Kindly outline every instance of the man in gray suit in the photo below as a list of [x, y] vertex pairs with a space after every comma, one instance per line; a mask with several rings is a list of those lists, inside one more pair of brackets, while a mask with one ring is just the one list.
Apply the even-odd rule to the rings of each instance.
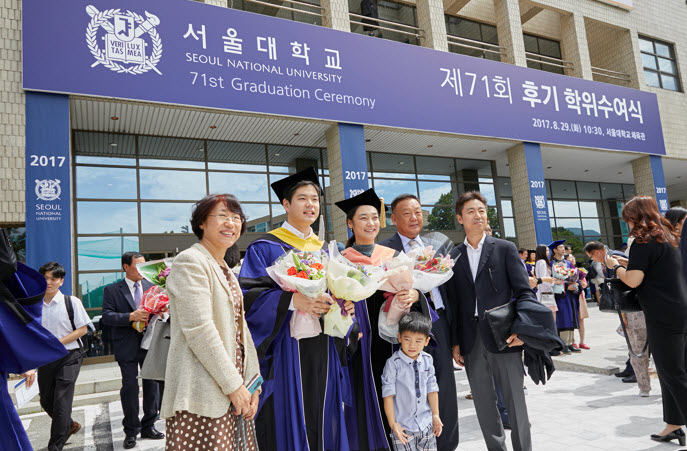
[[454, 302], [453, 335], [453, 358], [460, 365], [465, 365], [474, 401], [477, 416], [488, 450], [506, 450], [505, 433], [498, 410], [494, 381], [500, 386], [504, 397], [512, 430], [511, 438], [513, 450], [532, 450], [530, 426], [523, 387], [524, 379], [522, 360], [522, 342], [514, 333], [507, 339], [508, 347], [502, 351], [498, 350], [489, 325], [485, 318], [485, 311], [511, 302], [536, 301], [514, 243], [489, 236], [484, 231], [488, 223], [486, 199], [478, 192], [474, 191], [462, 194], [456, 202], [457, 221], [465, 227], [466, 240], [451, 251], [451, 256], [455, 259], [454, 274], [451, 280], [446, 284], [448, 297]]

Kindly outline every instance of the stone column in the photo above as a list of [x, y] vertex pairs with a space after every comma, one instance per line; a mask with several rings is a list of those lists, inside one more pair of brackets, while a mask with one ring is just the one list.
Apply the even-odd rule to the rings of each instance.
[[442, 0], [417, 0], [417, 14], [419, 27], [423, 33], [421, 36], [421, 45], [428, 48], [448, 52], [448, 45], [443, 3]]
[[632, 161], [635, 189], [637, 195], [648, 196], [654, 198], [659, 206], [659, 210], [663, 213], [669, 209], [669, 205], [661, 156], [650, 155], [646, 155]]
[[330, 185], [327, 195], [332, 205], [330, 219], [332, 226], [332, 231], [335, 239], [340, 242], [344, 242], [348, 239], [345, 214], [338, 208], [333, 203], [344, 199], [343, 172], [342, 167], [340, 139], [338, 125], [332, 125], [326, 132], [326, 137], [327, 155]]
[[321, 0], [321, 6], [324, 8], [323, 13], [323, 26], [325, 26], [336, 30], [350, 32], [350, 19], [348, 2], [344, 0]]
[[524, 67], [526, 67], [525, 51], [519, 4], [518, 0], [494, 0], [495, 15], [499, 45], [505, 48], [505, 55], [502, 56], [502, 62], [513, 64]]
[[21, 30], [22, 2], [5, 2], [1, 9], [3, 28], [2, 37], [5, 39], [0, 39], [0, 142], [0, 200], [0, 225], [17, 225], [25, 223], [25, 203], [24, 199], [25, 185], [25, 96], [22, 87], [22, 34]]
[[563, 59], [572, 62], [574, 68], [570, 69], [565, 69], [565, 75], [568, 75], [589, 80], [593, 80], [593, 76], [591, 70], [591, 64], [584, 20], [584, 17], [580, 14], [575, 13], [567, 14], [561, 13], [560, 17], [561, 29], [561, 39], [560, 44]]
[[538, 244], [549, 244], [552, 240], [550, 222], [548, 214], [548, 206], [544, 181], [543, 166], [539, 144], [531, 143], [522, 143], [507, 149], [513, 200], [513, 211], [519, 246], [534, 250]]

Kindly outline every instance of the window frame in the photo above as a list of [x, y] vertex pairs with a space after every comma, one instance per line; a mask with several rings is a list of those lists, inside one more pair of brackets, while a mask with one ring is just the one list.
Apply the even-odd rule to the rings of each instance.
[[[645, 66], [643, 62], [642, 63], [643, 72], [650, 72], [656, 74], [658, 77], [658, 82], [659, 86], [649, 85], [646, 81], [646, 74], [645, 77], [645, 83], [649, 86], [676, 92], [683, 92], [679, 66], [677, 59], [677, 54], [675, 50], [675, 44], [665, 41], [648, 37], [643, 35], [638, 36], [639, 41], [651, 42], [653, 53], [642, 50], [640, 45], [640, 56], [645, 55], [653, 57], [655, 63], [656, 69]], [[671, 61], [675, 64], [675, 73], [667, 72], [660, 69], [659, 58]], [[676, 89], [674, 90], [663, 86], [662, 74], [676, 79]], [[658, 54], [656, 50], [656, 44], [660, 44], [669, 48], [670, 56], [666, 57]]]

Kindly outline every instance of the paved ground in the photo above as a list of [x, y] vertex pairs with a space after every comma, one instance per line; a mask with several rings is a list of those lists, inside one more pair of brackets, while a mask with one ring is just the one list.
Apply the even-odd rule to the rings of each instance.
[[[546, 386], [536, 386], [529, 381], [527, 401], [532, 425], [534, 449], [543, 451], [556, 450], [679, 450], [678, 444], [661, 444], [650, 441], [649, 435], [663, 429], [660, 390], [657, 379], [652, 381], [653, 389], [649, 398], [639, 398], [636, 384], [625, 384], [607, 373], [624, 364], [627, 355], [623, 339], [614, 332], [618, 322], [612, 315], [600, 313], [592, 308], [587, 342], [592, 346], [592, 350], [556, 359], [558, 368], [575, 368], [578, 372], [557, 370]], [[98, 404], [74, 408], [74, 419], [85, 425], [64, 450], [90, 450], [106, 451], [122, 449], [123, 435], [121, 424], [122, 416], [120, 402], [105, 402]], [[463, 398], [470, 390], [463, 370], [455, 374], [458, 390], [461, 443], [459, 450], [485, 450], [484, 444], [475, 415], [472, 401]], [[49, 418], [43, 413], [21, 416], [36, 450], [44, 450], [49, 436]], [[116, 366], [94, 366], [82, 369], [83, 378], [97, 380], [105, 375], [116, 375]], [[137, 450], [164, 450], [164, 441], [139, 440]], [[159, 421], [156, 426], [159, 430], [164, 431], [164, 421]]]

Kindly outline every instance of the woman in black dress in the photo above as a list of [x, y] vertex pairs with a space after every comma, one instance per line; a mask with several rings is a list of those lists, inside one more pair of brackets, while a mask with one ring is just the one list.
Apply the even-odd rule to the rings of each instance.
[[682, 275], [682, 263], [678, 243], [678, 233], [667, 219], [662, 217], [653, 198], [644, 196], [636, 196], [624, 206], [621, 217], [627, 224], [634, 239], [627, 268], [619, 264], [615, 258], [607, 257], [605, 266], [614, 270], [617, 276], [630, 287], [637, 287], [639, 301], [646, 318], [647, 332], [662, 390], [663, 416], [666, 426], [662, 432], [651, 436], [654, 441], [666, 442], [677, 439], [681, 446], [685, 446], [685, 433], [681, 427], [687, 423], [687, 283]]

